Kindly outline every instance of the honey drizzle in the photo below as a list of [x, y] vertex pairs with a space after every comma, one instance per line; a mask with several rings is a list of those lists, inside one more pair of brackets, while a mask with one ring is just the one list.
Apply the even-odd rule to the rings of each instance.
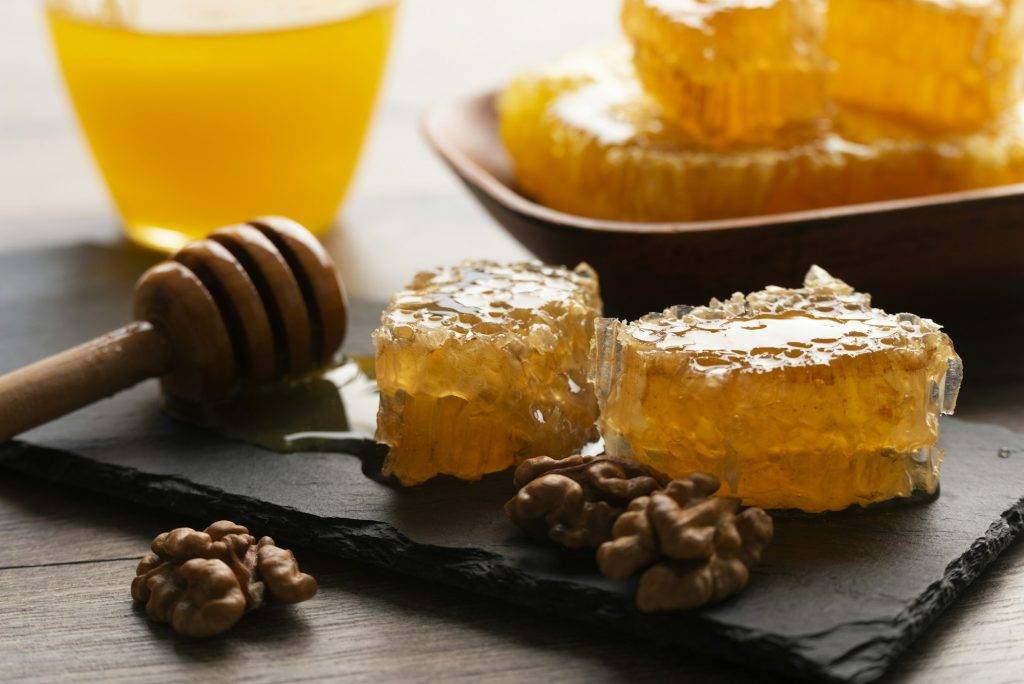
[[223, 436], [282, 453], [313, 451], [352, 454], [360, 457], [374, 446], [373, 435], [379, 398], [374, 378], [372, 357], [356, 356], [342, 359], [328, 367], [315, 373], [262, 388], [244, 391], [230, 403], [214, 405], [188, 403], [165, 395], [165, 408], [173, 417], [211, 430]]

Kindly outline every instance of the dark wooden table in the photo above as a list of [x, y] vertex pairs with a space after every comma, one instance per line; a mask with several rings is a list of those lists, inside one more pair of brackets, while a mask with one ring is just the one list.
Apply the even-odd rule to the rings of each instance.
[[[294, 608], [272, 607], [221, 639], [198, 641], [176, 638], [164, 627], [151, 625], [129, 600], [128, 588], [135, 565], [153, 535], [183, 522], [163, 515], [5, 474], [0, 479], [0, 679], [194, 680], [199, 679], [293, 680], [341, 677], [370, 680], [625, 680], [742, 681], [761, 679], [758, 675], [689, 654], [664, 651], [567, 622], [555, 621], [447, 589], [299, 550], [303, 566], [319, 578], [322, 590], [315, 600]], [[379, 300], [398, 287], [415, 269], [467, 257], [515, 258], [526, 254], [485, 217], [418, 139], [417, 116], [426, 103], [500, 83], [516, 70], [559, 53], [567, 47], [614, 36], [618, 0], [503, 1], [406, 0], [389, 81], [358, 180], [330, 244], [353, 291]], [[94, 239], [117, 240], [116, 220], [77, 133], [49, 54], [38, 1], [0, 2], [0, 249], [16, 249]], [[1024, 546], [1012, 547], [896, 668], [893, 679], [925, 681], [1020, 681], [1024, 658]], [[968, 415], [1024, 430], [1024, 400], [1015, 388], [993, 389], [966, 407]]]

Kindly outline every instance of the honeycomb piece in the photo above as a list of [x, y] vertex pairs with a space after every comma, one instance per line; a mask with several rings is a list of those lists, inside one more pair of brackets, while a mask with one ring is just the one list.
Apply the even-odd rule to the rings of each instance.
[[837, 68], [831, 80], [831, 92], [837, 101], [869, 108], [934, 128], [967, 130], [984, 124], [1018, 100], [1024, 39], [1024, 2], [1013, 0], [829, 0], [826, 50]]
[[704, 149], [662, 116], [660, 106], [647, 96], [636, 78], [628, 45], [577, 53], [545, 70], [518, 78], [504, 91], [499, 103], [502, 136], [514, 162], [519, 187], [546, 205], [563, 211], [598, 218], [647, 221], [696, 220], [750, 215], [830, 203], [825, 178], [836, 173], [844, 161], [841, 151], [831, 151], [817, 130], [786, 135], [780, 148], [744, 148], [721, 152]]
[[801, 289], [770, 288], [699, 308], [677, 307], [627, 323], [601, 318], [595, 334], [591, 375], [601, 408], [599, 424], [610, 455], [635, 459], [677, 478], [701, 471], [718, 476], [725, 484], [720, 493], [741, 498], [745, 505], [816, 512], [935, 492], [939, 483], [938, 414], [953, 412], [963, 368], [950, 340], [934, 322], [909, 314], [891, 315], [871, 307], [870, 298], [813, 266]]
[[824, 12], [821, 0], [625, 0], [622, 13], [623, 26], [635, 49], [634, 58], [640, 80], [681, 130], [702, 143], [721, 147], [736, 142], [768, 142], [779, 129], [825, 116], [827, 67], [822, 47]]
[[573, 454], [593, 437], [598, 405], [586, 378], [587, 358], [595, 320], [601, 313], [598, 280], [593, 270], [584, 264], [571, 271], [534, 262], [506, 265], [489, 262], [466, 262], [458, 266], [420, 272], [406, 290], [395, 295], [382, 315], [381, 326], [372, 334], [376, 350], [376, 373], [381, 397], [376, 438], [391, 447], [384, 469], [406, 485], [418, 484], [441, 473], [474, 480], [534, 456], [545, 455], [557, 458]]
[[635, 76], [627, 45], [578, 53], [544, 70], [517, 78], [504, 92], [499, 101], [501, 133], [514, 164], [519, 188], [540, 202], [560, 211], [596, 218], [641, 221], [685, 221], [730, 218], [916, 196], [1024, 181], [1024, 114], [1019, 106], [988, 126], [972, 133], [922, 136], [918, 129], [854, 108], [841, 109], [830, 129], [819, 126], [781, 132], [774, 147], [749, 146], [717, 151], [702, 148], [662, 116], [660, 107], [645, 94]]
[[1015, 183], [1024, 180], [1024, 104], [1018, 104], [985, 127], [965, 133], [923, 134], [919, 128], [852, 107], [839, 107], [833, 123], [835, 133], [850, 150], [845, 178], [850, 185], [849, 202], [862, 202], [882, 199], [919, 196]]

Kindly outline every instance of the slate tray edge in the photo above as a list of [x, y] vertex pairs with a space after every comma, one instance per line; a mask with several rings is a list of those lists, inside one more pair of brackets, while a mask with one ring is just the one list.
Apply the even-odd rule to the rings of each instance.
[[1022, 497], [987, 528], [985, 535], [976, 539], [962, 555], [947, 565], [942, 578], [934, 582], [906, 609], [893, 620], [890, 630], [891, 638], [872, 641], [862, 649], [855, 649], [833, 661], [827, 669], [841, 681], [869, 682], [880, 678], [907, 649], [987, 568], [995, 559], [1024, 533], [1024, 497]]
[[[730, 628], [691, 616], [693, 629], [679, 630], [677, 614], [670, 629], [667, 618], [663, 630], [657, 628], [658, 616], [641, 619], [628, 605], [608, 609], [603, 595], [595, 590], [590, 620], [578, 616], [579, 603], [559, 602], [560, 582], [535, 580], [530, 588], [512, 578], [514, 571], [497, 555], [481, 550], [438, 547], [414, 542], [388, 523], [344, 518], [325, 518], [166, 475], [153, 475], [127, 467], [100, 463], [66, 451], [16, 441], [0, 445], [0, 466], [54, 483], [124, 499], [152, 508], [184, 514], [188, 519], [228, 517], [299, 546], [304, 546], [503, 600], [537, 611], [591, 624], [596, 621], [616, 631], [623, 631], [666, 645], [674, 645], [748, 666], [755, 661], [758, 667], [801, 679], [837, 682], [868, 682], [879, 678], [909, 646], [1003, 550], [1024, 532], [1024, 497], [1018, 501], [959, 557], [946, 567], [943, 578], [934, 583], [891, 623], [888, 638], [862, 642], [833, 661], [823, 662], [799, 653], [790, 640], [752, 630]], [[430, 552], [446, 563], [425, 563], [409, 555], [410, 551]], [[801, 641], [827, 640], [837, 629], [800, 636]], [[488, 567], [487, 583], [480, 583], [477, 568]], [[152, 493], [169, 498], [155, 506]], [[310, 522], [322, 529], [311, 535]], [[324, 533], [329, 520], [330, 534]]]

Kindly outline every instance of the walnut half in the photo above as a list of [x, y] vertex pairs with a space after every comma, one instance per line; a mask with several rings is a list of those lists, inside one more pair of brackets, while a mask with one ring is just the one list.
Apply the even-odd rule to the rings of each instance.
[[698, 474], [670, 482], [663, 490], [634, 499], [626, 512], [617, 519], [612, 530], [613, 539], [601, 545], [597, 554], [598, 565], [604, 575], [613, 579], [623, 579], [643, 569], [635, 600], [639, 609], [646, 612], [688, 609], [720, 601], [744, 588], [749, 578], [749, 569], [760, 561], [762, 552], [773, 536], [772, 518], [760, 508], [749, 508], [739, 513], [739, 500], [711, 497], [719, 488], [719, 481], [710, 475]]
[[567, 548], [574, 549], [596, 547], [611, 538], [612, 525], [633, 499], [653, 492], [668, 483], [668, 476], [635, 462], [615, 458], [577, 455], [560, 460], [543, 457], [530, 458], [517, 467], [513, 480], [519, 492], [505, 504], [505, 511], [510, 520], [533, 537], [550, 539]]
[[139, 563], [131, 589], [133, 600], [146, 604], [147, 615], [155, 621], [169, 623], [175, 631], [189, 636], [202, 637], [220, 633], [232, 627], [246, 612], [262, 606], [265, 591], [282, 602], [294, 603], [312, 598], [317, 588], [315, 578], [300, 572], [292, 552], [276, 547], [271, 537], [263, 537], [258, 543], [245, 527], [226, 521], [218, 521], [202, 531], [180, 528], [158, 535], [151, 544], [151, 551]]

